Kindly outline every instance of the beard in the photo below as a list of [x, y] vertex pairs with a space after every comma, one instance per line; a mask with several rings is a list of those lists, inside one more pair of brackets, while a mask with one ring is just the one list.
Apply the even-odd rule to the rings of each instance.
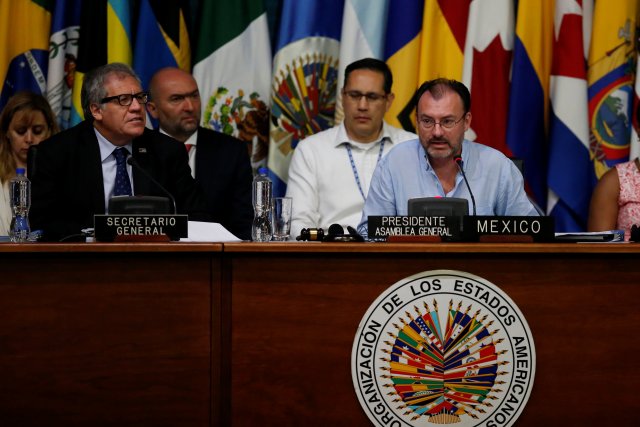
[[[426, 151], [430, 158], [438, 159], [451, 157], [454, 153], [454, 148], [449, 140], [440, 138], [440, 139], [431, 138], [427, 143], [427, 147]], [[440, 144], [444, 143], [449, 147], [445, 150], [443, 150], [441, 145], [438, 146], [438, 148], [432, 146], [432, 143], [436, 143]]]

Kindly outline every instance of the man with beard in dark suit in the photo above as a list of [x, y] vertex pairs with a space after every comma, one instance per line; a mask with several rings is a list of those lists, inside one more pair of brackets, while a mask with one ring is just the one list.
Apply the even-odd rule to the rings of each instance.
[[207, 204], [207, 210], [212, 216], [212, 220], [220, 223], [237, 237], [247, 240], [251, 239], [251, 226], [253, 219], [252, 196], [252, 172], [247, 148], [243, 142], [231, 136], [199, 126], [201, 114], [201, 102], [198, 86], [192, 75], [178, 68], [165, 68], [158, 71], [152, 78], [150, 84], [151, 99], [147, 105], [148, 112], [159, 122], [159, 130], [185, 144], [185, 152], [189, 152], [189, 163], [194, 177], [203, 190]]
[[143, 173], [126, 163], [129, 155], [174, 197], [178, 214], [188, 214], [190, 219], [208, 219], [202, 195], [190, 173], [187, 156], [182, 144], [166, 136], [145, 128], [146, 116], [144, 106], [148, 100], [148, 94], [142, 90], [140, 80], [129, 66], [118, 62], [96, 68], [85, 75], [81, 95], [81, 101], [86, 120], [81, 123], [42, 142], [38, 147], [34, 165], [35, 169], [32, 179], [32, 205], [30, 216], [32, 230], [42, 229], [45, 240], [58, 240], [80, 235], [82, 229], [93, 227], [93, 215], [106, 213], [109, 199], [115, 195], [140, 195], [167, 196], [164, 192]]

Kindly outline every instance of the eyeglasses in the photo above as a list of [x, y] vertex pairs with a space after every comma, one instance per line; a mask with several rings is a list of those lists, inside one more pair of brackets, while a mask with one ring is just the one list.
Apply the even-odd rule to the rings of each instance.
[[122, 106], [130, 106], [132, 103], [134, 98], [141, 104], [146, 104], [149, 99], [148, 93], [144, 92], [140, 92], [135, 94], [123, 94], [107, 97], [101, 99], [100, 103], [104, 104], [113, 100], [117, 100], [118, 104]]
[[466, 112], [462, 117], [458, 119], [450, 118], [446, 118], [438, 122], [437, 122], [431, 118], [425, 117], [419, 119], [419, 122], [422, 127], [426, 129], [430, 129], [434, 128], [436, 124], [439, 124], [442, 128], [451, 129], [455, 127], [459, 122], [463, 120], [466, 115]]
[[387, 98], [387, 94], [380, 94], [371, 92], [367, 93], [363, 93], [358, 91], [344, 91], [347, 98], [355, 102], [359, 102], [363, 97], [366, 98], [367, 102], [373, 103], [378, 102], [382, 100]]

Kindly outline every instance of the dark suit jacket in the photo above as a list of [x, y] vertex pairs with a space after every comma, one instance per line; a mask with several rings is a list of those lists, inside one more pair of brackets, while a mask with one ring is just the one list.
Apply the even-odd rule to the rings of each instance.
[[[44, 240], [58, 240], [64, 237], [80, 233], [81, 229], [93, 227], [93, 215], [105, 213], [105, 198], [99, 146], [92, 124], [85, 121], [78, 125], [51, 137], [38, 145], [32, 177], [32, 206], [30, 212], [31, 229], [44, 231]], [[189, 214], [189, 219], [201, 220], [208, 219], [202, 194], [191, 176], [184, 145], [167, 136], [145, 128], [144, 134], [133, 140], [133, 156], [141, 166], [174, 196], [178, 213]], [[136, 195], [167, 196], [164, 192], [141, 172], [133, 168], [134, 191]]]
[[198, 133], [195, 164], [196, 180], [203, 190], [208, 207], [207, 212], [212, 215], [212, 220], [220, 223], [231, 232], [238, 237], [245, 240], [251, 240], [251, 226], [253, 219], [252, 194], [252, 184], [253, 176], [247, 148], [245, 143], [231, 136], [205, 128], [199, 127]]

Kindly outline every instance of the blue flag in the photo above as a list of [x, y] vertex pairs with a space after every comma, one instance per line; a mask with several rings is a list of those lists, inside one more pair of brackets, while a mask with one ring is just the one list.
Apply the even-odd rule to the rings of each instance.
[[344, 0], [313, 0], [302, 2], [295, 0], [284, 0], [281, 21], [276, 46], [276, 54], [273, 62], [270, 137], [269, 155], [268, 160], [269, 175], [274, 183], [274, 196], [285, 195], [288, 176], [288, 167], [294, 150], [299, 141], [305, 137], [333, 126], [335, 111], [340, 39]]

